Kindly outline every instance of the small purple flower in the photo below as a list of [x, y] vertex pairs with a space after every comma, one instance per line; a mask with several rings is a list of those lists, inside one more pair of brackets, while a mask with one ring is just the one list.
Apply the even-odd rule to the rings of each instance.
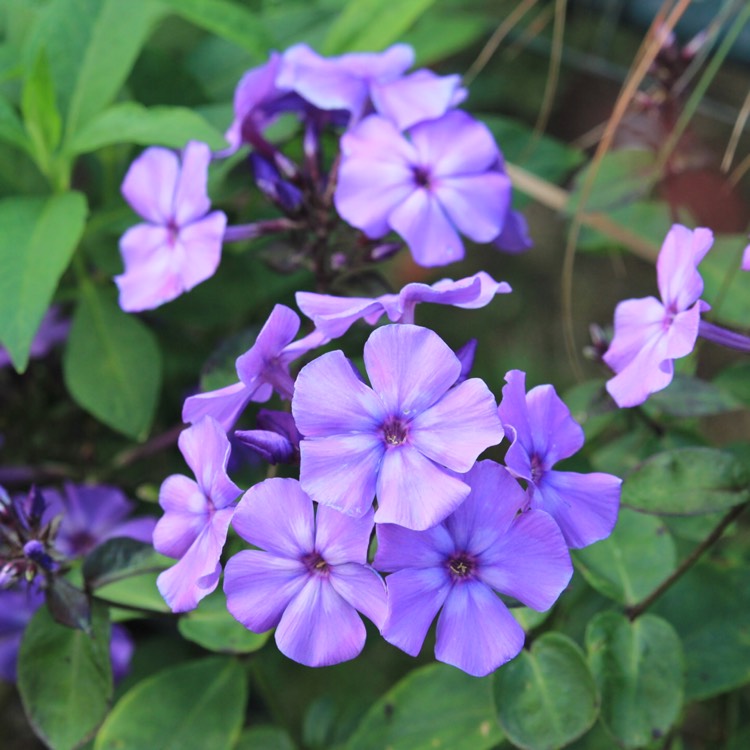
[[423, 302], [453, 305], [461, 308], [474, 309], [486, 306], [496, 294], [510, 293], [512, 288], [505, 282], [496, 282], [487, 273], [480, 271], [472, 276], [458, 281], [443, 279], [431, 285], [420, 283], [409, 283], [397, 294], [385, 294], [376, 298], [338, 297], [307, 292], [296, 292], [295, 299], [300, 310], [315, 323], [316, 328], [330, 339], [341, 337], [355, 321], [363, 318], [372, 326], [385, 314], [392, 323], [413, 323], [416, 304]]
[[741, 265], [741, 269], [746, 271], [750, 271], [750, 244], [744, 249], [743, 256]]
[[244, 445], [250, 448], [271, 464], [284, 463], [292, 463], [299, 460], [299, 444], [301, 437], [291, 414], [287, 412], [273, 411], [262, 409], [258, 411], [257, 420], [258, 429], [243, 431], [236, 431], [233, 436]]
[[[50, 352], [52, 348], [66, 339], [70, 329], [70, 319], [62, 319], [59, 306], [53, 304], [44, 315], [32, 342], [29, 352], [29, 358], [43, 358]], [[12, 361], [8, 352], [4, 347], [0, 346], [0, 368], [11, 365]]]
[[526, 394], [524, 372], [513, 370], [506, 374], [506, 382], [499, 410], [506, 436], [511, 443], [504, 460], [511, 474], [528, 483], [529, 507], [546, 511], [556, 520], [569, 547], [580, 548], [609, 536], [617, 520], [622, 480], [615, 476], [603, 473], [584, 474], [551, 470], [555, 463], [576, 453], [584, 445], [584, 432], [550, 384], [534, 387]]
[[699, 332], [700, 314], [709, 309], [708, 304], [699, 299], [703, 291], [703, 282], [697, 267], [712, 245], [713, 233], [704, 227], [692, 230], [675, 223], [668, 233], [657, 259], [657, 278], [661, 301], [653, 297], [627, 300], [619, 303], [615, 311], [615, 327], [614, 338], [603, 358], [606, 364], [617, 374], [606, 383], [607, 390], [620, 408], [642, 404], [650, 394], [664, 389], [671, 382], [673, 375], [673, 360], [692, 353]]
[[300, 481], [303, 489], [316, 501], [358, 518], [367, 513], [377, 493], [378, 507], [375, 517], [377, 523], [394, 523], [414, 529], [430, 528], [452, 512], [465, 498], [470, 488], [452, 472], [467, 473], [483, 450], [501, 441], [502, 431], [493, 395], [482, 381], [474, 377], [456, 386], [462, 371], [461, 362], [437, 334], [426, 328], [406, 324], [386, 326], [373, 331], [364, 347], [364, 363], [373, 388], [367, 386], [341, 351], [326, 353], [303, 368], [298, 376], [291, 410], [302, 435]]
[[120, 293], [120, 305], [124, 311], [132, 312], [155, 308], [177, 297], [213, 275], [219, 264], [226, 217], [222, 211], [210, 212], [210, 201], [207, 194], [207, 178], [211, 152], [206, 144], [190, 141], [184, 150], [182, 164], [175, 152], [162, 148], [148, 148], [130, 166], [122, 185], [122, 193], [133, 209], [148, 222], [136, 225], [127, 231], [120, 240], [120, 249], [125, 265], [125, 274], [115, 277]]
[[230, 444], [220, 425], [210, 417], [206, 417], [181, 433], [178, 444], [197, 481], [182, 475], [171, 475], [161, 485], [159, 501], [165, 512], [154, 528], [153, 543], [157, 551], [180, 561], [160, 574], [157, 583], [160, 593], [174, 612], [183, 612], [195, 608], [200, 600], [212, 592], [217, 586], [221, 572], [220, 558], [234, 510], [234, 503], [241, 491], [227, 475], [226, 468], [230, 452]]
[[458, 231], [478, 242], [491, 242], [502, 232], [510, 206], [511, 182], [502, 169], [502, 157], [489, 130], [464, 112], [452, 111], [438, 119], [420, 122], [409, 130], [406, 139], [388, 119], [376, 115], [370, 116], [343, 136], [341, 142], [342, 157], [335, 197], [336, 208], [343, 218], [371, 238], [379, 238], [393, 230], [407, 242], [417, 263], [424, 266], [444, 265], [464, 258], [464, 247]]
[[297, 341], [293, 341], [300, 327], [300, 320], [296, 313], [284, 305], [277, 304], [259, 333], [253, 346], [236, 360], [236, 368], [239, 382], [217, 390], [199, 394], [186, 399], [182, 414], [183, 422], [194, 423], [206, 416], [210, 416], [219, 422], [225, 430], [230, 430], [249, 401], [266, 402], [276, 390], [284, 399], [291, 399], [294, 388], [294, 382], [289, 372], [290, 363], [327, 341], [320, 332], [315, 332]]
[[567, 547], [556, 524], [546, 513], [536, 510], [522, 511], [526, 502], [523, 490], [503, 467], [491, 461], [481, 461], [463, 477], [471, 492], [454, 513], [433, 528], [418, 532], [388, 524], [377, 526], [378, 548], [374, 564], [377, 570], [391, 573], [386, 580], [388, 591], [388, 616], [381, 632], [386, 640], [414, 657], [419, 653], [430, 625], [439, 611], [435, 655], [438, 660], [453, 665], [474, 676], [487, 675], [518, 654], [524, 644], [524, 631], [495, 592], [514, 598], [528, 606], [541, 611], [550, 608], [568, 583], [573, 571]]
[[130, 519], [134, 506], [117, 487], [102, 485], [78, 485], [66, 483], [62, 492], [52, 489], [44, 489], [44, 495], [48, 505], [44, 517], [50, 520], [57, 515], [61, 517], [54, 543], [55, 548], [65, 556], [71, 559], [84, 556], [97, 546], [112, 537], [129, 537], [150, 544], [156, 520], [150, 517]]
[[232, 525], [241, 537], [259, 549], [239, 552], [227, 562], [224, 583], [228, 610], [249, 630], [260, 633], [276, 627], [275, 639], [280, 651], [293, 660], [308, 666], [325, 666], [355, 658], [364, 646], [366, 632], [357, 610], [381, 628], [386, 614], [386, 592], [381, 578], [367, 563], [368, 546], [373, 526], [373, 515], [370, 510], [357, 520], [320, 505], [314, 516], [313, 504], [296, 480], [273, 478], [252, 487], [238, 504]]

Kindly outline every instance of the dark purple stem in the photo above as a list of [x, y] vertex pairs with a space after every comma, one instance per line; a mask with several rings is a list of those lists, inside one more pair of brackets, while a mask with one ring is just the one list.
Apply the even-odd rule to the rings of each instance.
[[746, 353], [750, 353], [750, 338], [742, 334], [728, 330], [705, 321], [701, 320], [699, 324], [699, 335], [704, 338], [718, 344]]
[[284, 218], [265, 220], [243, 225], [230, 226], [225, 229], [223, 240], [225, 242], [234, 242], [247, 240], [270, 234], [305, 228], [303, 223]]

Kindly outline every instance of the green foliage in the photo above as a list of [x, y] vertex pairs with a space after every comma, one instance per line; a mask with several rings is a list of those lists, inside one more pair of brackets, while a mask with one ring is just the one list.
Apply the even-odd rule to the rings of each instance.
[[116, 537], [106, 541], [95, 549], [85, 558], [82, 569], [83, 578], [88, 589], [96, 589], [126, 578], [148, 572], [163, 570], [171, 564], [171, 560], [155, 552], [152, 545], [127, 537]]
[[117, 703], [97, 735], [93, 750], [143, 750], [148, 747], [163, 750], [231, 750], [240, 733], [247, 700], [247, 682], [243, 670], [235, 660], [215, 657], [185, 663], [166, 669], [134, 686]]
[[24, 371], [28, 362], [29, 351], [34, 335], [51, 300], [60, 278], [68, 264], [82, 234], [87, 210], [85, 197], [79, 192], [69, 192], [49, 198], [13, 197], [0, 200], [0, 264], [3, 270], [0, 276], [0, 340], [9, 352], [17, 370]]
[[646, 460], [626, 478], [623, 485], [622, 500], [624, 505], [644, 512], [686, 515], [708, 513], [732, 507], [750, 499], [750, 471], [740, 460], [730, 453], [716, 449], [704, 447], [686, 447], [658, 453]]
[[499, 721], [504, 731], [515, 746], [529, 750], [550, 750], [563, 747], [587, 731], [596, 721], [599, 705], [597, 689], [580, 648], [570, 639], [560, 633], [547, 633], [533, 643], [530, 650], [523, 650], [518, 657], [498, 670], [495, 675], [494, 692]]
[[502, 736], [493, 713], [491, 691], [491, 678], [477, 679], [447, 665], [434, 664], [413, 671], [372, 706], [346, 745], [348, 750], [380, 750], [385, 747], [395, 750], [430, 750], [436, 747], [443, 747], [455, 750], [487, 750], [498, 744]]
[[740, 270], [742, 252], [747, 243], [747, 237], [743, 235], [725, 235], [715, 237], [713, 246], [700, 265], [699, 269], [704, 282], [704, 293], [701, 297], [712, 305], [711, 318], [714, 322], [746, 329], [750, 318], [750, 274]]
[[740, 404], [727, 390], [720, 387], [718, 383], [710, 383], [694, 377], [676, 374], [672, 382], [666, 389], [655, 394], [649, 399], [649, 407], [655, 407], [664, 414], [681, 418], [710, 416], [732, 411], [739, 408]]
[[65, 354], [64, 367], [65, 380], [69, 391], [78, 404], [110, 427], [136, 439], [144, 439], [148, 434], [156, 407], [161, 381], [160, 352], [153, 335], [149, 329], [137, 319], [121, 311], [110, 295], [86, 282], [82, 285], [83, 294], [76, 311]]
[[47, 166], [51, 155], [60, 142], [62, 127], [61, 117], [57, 107], [53, 80], [44, 49], [40, 49], [33, 66], [24, 83], [21, 104], [21, 109], [26, 130], [30, 138], [37, 163], [43, 168]]
[[603, 612], [592, 620], [586, 632], [586, 645], [588, 660], [601, 696], [601, 720], [623, 748], [639, 748], [665, 736], [679, 715], [683, 699], [684, 663], [680, 639], [667, 621], [653, 615], [644, 615], [632, 622], [623, 616], [613, 612]]
[[45, 606], [39, 609], [26, 629], [20, 650], [18, 671], [19, 689], [26, 713], [35, 730], [53, 750], [71, 750], [90, 737], [104, 718], [112, 696], [112, 677], [109, 656], [110, 627], [106, 607], [94, 606], [90, 636], [81, 630], [69, 628], [55, 622]]
[[234, 750], [295, 750], [295, 744], [285, 731], [276, 727], [270, 726], [263, 726], [245, 730], [234, 747]]

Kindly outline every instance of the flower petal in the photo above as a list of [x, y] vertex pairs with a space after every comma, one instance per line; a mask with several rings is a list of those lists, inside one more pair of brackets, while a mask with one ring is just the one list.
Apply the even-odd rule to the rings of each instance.
[[698, 228], [692, 231], [681, 225], [675, 224], [670, 229], [665, 239], [657, 259], [657, 273], [658, 287], [663, 301], [666, 307], [674, 306], [676, 311], [683, 311], [694, 304], [703, 293], [703, 281], [697, 267], [713, 244], [713, 233], [708, 228]]
[[339, 595], [328, 581], [318, 576], [312, 576], [304, 587], [292, 600], [286, 609], [276, 630], [275, 638], [279, 650], [291, 659], [307, 666], [315, 667], [335, 664], [355, 658], [362, 651], [366, 636], [365, 627], [356, 610]]
[[391, 574], [386, 580], [388, 592], [388, 615], [381, 632], [385, 640], [412, 656], [418, 656], [430, 625], [448, 597], [451, 587], [447, 572], [437, 567], [427, 569], [404, 569]]
[[155, 224], [167, 225], [173, 217], [173, 202], [180, 168], [178, 157], [173, 151], [158, 147], [152, 147], [146, 149], [130, 166], [121, 186], [121, 191], [125, 199], [138, 214]]
[[309, 575], [302, 562], [256, 550], [244, 550], [234, 555], [227, 563], [224, 576], [224, 588], [229, 612], [248, 629], [257, 633], [265, 632], [277, 625], [289, 603], [305, 585]]
[[362, 565], [354, 563], [345, 563], [332, 566], [330, 570], [330, 584], [339, 595], [347, 602], [373, 622], [381, 630], [387, 614], [387, 597], [385, 584], [376, 571], [368, 565]]
[[227, 220], [226, 215], [220, 211], [216, 211], [181, 228], [179, 234], [179, 241], [184, 250], [184, 261], [180, 264], [179, 272], [184, 291], [188, 291], [200, 283], [212, 277], [218, 268], [221, 259], [222, 243]]
[[198, 394], [187, 398], [183, 406], [182, 420], [187, 423], [196, 423], [205, 417], [210, 416], [219, 423], [224, 430], [230, 430], [250, 400], [257, 392], [255, 387], [248, 387], [242, 381], [220, 389]]
[[162, 483], [159, 494], [159, 502], [165, 513], [157, 522], [153, 535], [153, 543], [156, 551], [171, 557], [180, 558], [186, 553], [208, 522], [208, 504], [205, 496], [196, 482], [183, 475], [171, 475]]
[[551, 385], [540, 385], [531, 389], [526, 397], [534, 455], [538, 456], [545, 468], [550, 467], [560, 460], [571, 456], [580, 450], [585, 440], [583, 429], [572, 417], [570, 411]]
[[316, 518], [315, 547], [329, 565], [340, 565], [344, 563], [355, 563], [366, 564], [370, 540], [374, 524], [372, 511], [367, 512], [360, 518], [353, 518], [329, 507], [321, 505], [317, 507]]
[[437, 624], [435, 655], [438, 660], [453, 665], [473, 676], [480, 677], [487, 675], [517, 655], [523, 646], [526, 634], [504, 605], [487, 586], [477, 580], [454, 586], [446, 600]]
[[446, 561], [456, 550], [454, 541], [443, 523], [438, 524], [423, 531], [414, 531], [394, 524], [378, 523], [376, 530], [378, 542], [374, 565], [377, 570], [385, 572], [397, 571], [407, 568], [435, 568], [446, 565]]
[[470, 491], [466, 484], [422, 455], [418, 450], [408, 445], [386, 450], [378, 479], [377, 488], [378, 509], [375, 515], [376, 523], [393, 523], [415, 530], [424, 530], [440, 522], [461, 504]]
[[473, 466], [480, 453], [490, 446], [500, 443], [503, 437], [503, 431], [494, 397], [484, 382], [477, 378], [472, 378], [449, 390], [442, 399], [415, 417], [410, 427], [409, 436], [413, 445], [427, 457], [455, 471], [466, 472]]
[[195, 221], [209, 212], [211, 204], [207, 194], [208, 168], [211, 158], [211, 151], [207, 144], [196, 141], [190, 141], [185, 147], [182, 157], [182, 165], [176, 184], [174, 195], [174, 211], [173, 218], [179, 226]]

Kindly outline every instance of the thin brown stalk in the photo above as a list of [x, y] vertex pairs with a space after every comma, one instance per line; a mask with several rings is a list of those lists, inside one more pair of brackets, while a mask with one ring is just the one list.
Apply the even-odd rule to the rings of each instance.
[[736, 120], [721, 163], [721, 171], [726, 174], [730, 170], [740, 138], [750, 114], [750, 89], [745, 98], [742, 106]]
[[534, 129], [533, 143], [543, 134], [547, 127], [558, 85], [562, 57], [564, 33], [566, 22], [567, 0], [555, 0], [553, 32], [549, 67], [542, 104]]

